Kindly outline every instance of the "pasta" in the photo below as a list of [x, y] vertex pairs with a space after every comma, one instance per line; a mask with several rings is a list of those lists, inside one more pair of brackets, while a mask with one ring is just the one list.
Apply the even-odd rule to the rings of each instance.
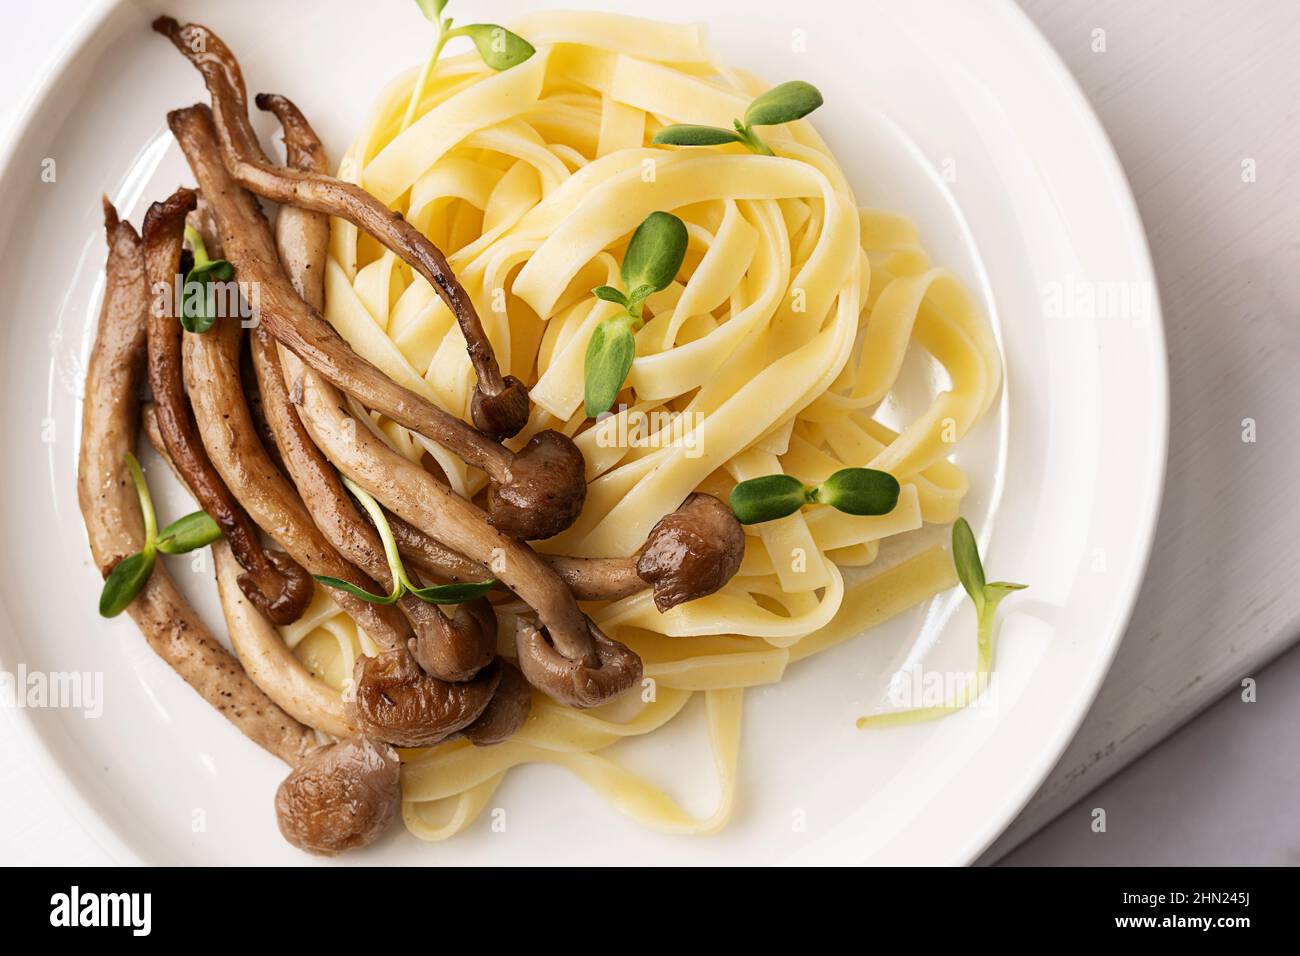
[[[570, 710], [538, 696], [529, 723], [506, 744], [480, 749], [462, 740], [403, 754], [403, 811], [408, 829], [426, 840], [442, 840], [470, 826], [511, 768], [534, 761], [561, 764], [632, 819], [668, 833], [708, 833], [726, 824], [734, 794], [745, 688], [780, 681], [785, 669], [956, 584], [951, 560], [937, 547], [876, 564], [881, 543], [956, 517], [968, 480], [946, 457], [989, 407], [1000, 386], [1001, 364], [988, 322], [954, 275], [931, 264], [910, 221], [891, 212], [859, 207], [839, 165], [807, 120], [763, 131], [776, 156], [755, 155], [738, 146], [678, 150], [647, 145], [669, 123], [729, 124], [764, 87], [760, 80], [712, 61], [700, 28], [604, 14], [536, 14], [511, 27], [538, 47], [536, 56], [497, 74], [473, 54], [439, 60], [406, 124], [416, 70], [391, 83], [340, 163], [339, 174], [389, 203], [442, 249], [475, 303], [504, 369], [530, 384], [534, 413], [513, 447], [545, 427], [574, 436], [588, 463], [589, 497], [577, 524], [537, 548], [581, 557], [633, 554], [655, 522], [697, 489], [725, 497], [735, 482], [782, 471], [813, 483], [848, 465], [887, 469], [903, 484], [897, 508], [881, 517], [854, 517], [820, 506], [747, 528], [747, 551], [738, 575], [719, 592], [659, 614], [648, 592], [583, 607], [604, 631], [642, 655], [646, 677], [642, 692], [589, 711]], [[459, 328], [443, 302], [401, 260], [344, 221], [334, 221], [326, 276], [327, 318], [359, 353], [400, 383], [467, 419], [475, 379]], [[619, 307], [591, 296], [592, 287], [618, 281], [618, 260], [632, 230], [653, 210], [670, 210], [687, 224], [690, 246], [678, 281], [649, 299], [623, 406], [594, 424], [583, 413], [583, 357], [592, 330]], [[675, 720], [693, 694], [703, 693], [721, 796], [713, 813], [691, 817], [658, 786], [618, 764], [617, 743]], [[320, 595], [305, 617], [283, 633], [290, 647], [328, 683], [341, 690], [356, 655], [370, 651], [353, 624]], [[914, 345], [938, 360], [951, 381], [924, 413], [896, 432], [873, 418]], [[438, 470], [463, 495], [479, 493], [485, 477], [423, 437], [358, 408], [391, 447]], [[497, 605], [504, 636], [523, 605]]]

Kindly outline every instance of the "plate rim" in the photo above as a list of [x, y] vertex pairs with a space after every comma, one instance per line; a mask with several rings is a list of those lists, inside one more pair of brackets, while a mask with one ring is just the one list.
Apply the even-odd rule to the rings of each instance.
[[971, 840], [961, 862], [967, 866], [977, 861], [1014, 823], [1060, 760], [1092, 708], [1124, 640], [1148, 571], [1165, 490], [1168, 462], [1169, 422], [1169, 374], [1167, 344], [1160, 290], [1145, 226], [1131, 185], [1110, 136], [1080, 84], [1055, 48], [1019, 4], [1011, 0], [997, 0], [1003, 14], [1048, 65], [1075, 106], [1082, 127], [1097, 149], [1100, 164], [1132, 240], [1136, 266], [1151, 290], [1149, 330], [1153, 355], [1153, 395], [1159, 405], [1149, 411], [1155, 431], [1149, 450], [1149, 484], [1141, 508], [1142, 518], [1137, 533], [1140, 554], [1116, 604], [1119, 610], [1112, 633], [1106, 635], [1107, 650], [1099, 659], [1089, 690], [1075, 698], [1073, 715], [1062, 726], [1065, 732], [1043, 751], [1045, 757], [1033, 773], [1026, 776], [1015, 797], [1006, 802], [1011, 811], [1003, 821], [988, 825], [980, 836]]
[[[1132, 188], [1106, 129], [1068, 66], [1023, 9], [1013, 0], [985, 0], [1038, 56], [1044, 68], [1050, 71], [1074, 106], [1079, 129], [1095, 148], [1099, 169], [1129, 235], [1135, 268], [1152, 290], [1149, 335], [1152, 357], [1149, 459], [1142, 472], [1149, 477], [1140, 505], [1141, 519], [1134, 538], [1138, 557], [1114, 604], [1117, 611], [1112, 629], [1105, 636], [1106, 649], [1095, 658], [1090, 687], [1071, 701], [1072, 712], [1062, 724], [1056, 739], [1046, 743], [1034, 771], [1022, 775], [1020, 785], [998, 814], [953, 855], [955, 866], [973, 864], [1015, 821], [1054, 768], [1092, 708], [1126, 634], [1148, 570], [1164, 494], [1168, 460], [1170, 394], [1166, 336], [1159, 288], [1148, 238]], [[18, 158], [34, 134], [43, 107], [63, 75], [107, 20], [131, 0], [98, 0], [84, 12], [42, 68], [16, 111], [10, 134], [0, 146], [0, 187], [11, 180]], [[77, 822], [116, 864], [140, 865], [146, 862], [114, 829], [75, 783], [47, 744], [45, 734], [23, 708], [4, 708], [31, 763]]]

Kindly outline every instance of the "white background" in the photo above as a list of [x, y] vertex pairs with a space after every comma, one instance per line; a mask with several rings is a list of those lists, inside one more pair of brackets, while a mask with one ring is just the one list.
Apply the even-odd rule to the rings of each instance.
[[[1300, 459], [1300, 255], [1296, 211], [1300, 206], [1300, 127], [1293, 103], [1300, 81], [1300, 2], [1281, 0], [1023, 0], [1023, 6], [1076, 75], [1110, 135], [1134, 189], [1152, 246], [1169, 338], [1172, 398], [1169, 480], [1151, 568], [1123, 648], [1085, 725], [1040, 793], [985, 860], [996, 859], [1038, 830], [1005, 859], [1015, 863], [1241, 863], [1300, 864], [1300, 651], [1263, 665], [1290, 645], [1300, 629], [1300, 520], [1293, 490]], [[0, 718], [0, 863], [97, 863], [108, 859], [64, 809]], [[3, 0], [6, 27], [0, 64], [0, 138], [5, 135], [86, 2], [55, 0], [34, 4]], [[1237, 689], [1243, 677], [1256, 680], [1258, 703], [1242, 703]], [[1257, 442], [1242, 442], [1243, 419], [1255, 420]], [[1106, 810], [1106, 833], [1090, 829], [1096, 807]], [[1243, 182], [1243, 163], [1254, 160], [1255, 182]], [[1178, 727], [1211, 703], [1209, 711], [1171, 736]], [[1097, 787], [1151, 747], [1130, 769]]]

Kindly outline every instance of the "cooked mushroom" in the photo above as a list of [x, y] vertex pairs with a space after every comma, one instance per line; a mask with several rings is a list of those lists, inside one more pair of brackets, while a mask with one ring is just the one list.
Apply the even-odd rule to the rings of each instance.
[[655, 605], [660, 612], [718, 591], [738, 571], [745, 549], [745, 534], [729, 507], [711, 495], [693, 492], [679, 508], [656, 523], [638, 554], [625, 558], [579, 558], [547, 556], [548, 563], [581, 600], [614, 600], [633, 594], [649, 583], [653, 588]]
[[492, 576], [492, 572], [482, 564], [475, 562], [442, 544], [397, 515], [389, 514], [388, 520], [400, 553], [412, 565], [435, 578], [451, 581], [477, 581]]
[[[121, 222], [107, 199], [103, 200], [109, 251], [106, 268], [106, 289], [97, 332], [88, 367], [78, 471], [78, 496], [95, 562], [105, 576], [120, 560], [144, 547], [144, 530], [136, 495], [125, 464], [125, 454], [134, 449], [139, 424], [140, 386], [144, 371], [149, 300], [140, 240], [129, 223]], [[154, 651], [211, 705], [258, 745], [292, 765], [316, 745], [314, 732], [284, 712], [248, 677], [240, 663], [223, 648], [180, 594], [160, 563], [127, 610]]]
[[337, 390], [304, 366], [288, 367], [293, 357], [287, 355], [286, 370], [303, 423], [318, 446], [341, 472], [372, 494], [386, 507], [456, 552], [490, 562], [494, 575], [535, 610], [549, 633], [548, 646], [558, 650], [558, 655], [591, 670], [602, 669], [607, 661], [611, 670], [592, 686], [611, 697], [626, 691], [640, 676], [640, 663], [635, 654], [600, 635], [600, 639], [614, 646], [636, 663], [635, 670], [620, 654], [597, 654], [595, 630], [579, 609], [572, 594], [555, 573], [529, 547], [489, 527], [482, 511], [450, 490], [427, 471], [391, 450], [351, 417]]
[[287, 624], [297, 619], [308, 604], [314, 587], [306, 571], [283, 552], [264, 550], [252, 521], [223, 482], [202, 444], [183, 387], [181, 349], [182, 327], [170, 308], [180, 257], [186, 214], [196, 206], [196, 196], [192, 190], [179, 189], [166, 202], [153, 204], [146, 214], [143, 231], [146, 266], [151, 290], [166, 290], [166, 301], [155, 301], [148, 318], [149, 381], [158, 412], [161, 432], [172, 459], [201, 507], [217, 522], [244, 571], [238, 584], [256, 608], [276, 624]]
[[428, 626], [417, 628], [416, 636], [408, 642], [408, 648], [418, 663], [429, 675], [448, 681], [467, 681], [495, 658], [497, 641], [497, 621], [490, 604], [484, 597], [455, 607], [444, 613], [432, 605], [420, 603], [434, 613], [425, 612], [419, 618], [424, 624], [424, 615], [429, 616]]
[[225, 542], [219, 541], [212, 546], [219, 595], [232, 647], [252, 680], [284, 710], [306, 725], [335, 737], [348, 737], [356, 731], [348, 720], [341, 695], [315, 675], [295, 656], [277, 630], [263, 617], [255, 612], [237, 585], [238, 565]]
[[[287, 471], [265, 409], [265, 404], [252, 359], [252, 347], [241, 349], [239, 357], [240, 382], [242, 387], [244, 404], [248, 411], [251, 423], [264, 451], [276, 469], [282, 473]], [[250, 342], [256, 337], [255, 329], [248, 337]]]
[[[375, 527], [360, 513], [332, 467], [306, 433], [285, 388], [276, 344], [255, 330], [253, 348], [269, 424], [282, 453], [282, 460], [318, 530], [341, 555], [377, 582], [381, 591], [390, 592], [395, 583]], [[466, 681], [492, 660], [496, 644], [495, 617], [490, 628], [480, 625], [483, 618], [465, 613], [463, 608], [445, 611], [408, 593], [397, 602], [415, 634], [406, 642], [429, 674], [447, 681]], [[380, 645], [391, 650], [397, 645], [388, 640]], [[479, 581], [490, 575], [485, 570]]]
[[516, 454], [421, 396], [393, 382], [384, 373], [356, 354], [320, 313], [300, 298], [281, 270], [270, 229], [257, 207], [238, 201], [240, 193], [221, 186], [230, 179], [222, 164], [209, 109], [198, 106], [169, 113], [169, 125], [180, 143], [220, 225], [226, 254], [244, 281], [258, 284], [260, 291], [260, 318], [274, 337], [331, 383], [397, 422], [438, 442], [490, 476], [489, 509], [493, 525], [521, 540], [549, 537], [569, 526], [580, 512], [586, 493], [583, 458], [576, 445], [566, 436], [548, 430], [535, 436]]
[[730, 507], [711, 495], [693, 492], [675, 512], [664, 517], [654, 526], [636, 562], [638, 576], [653, 586], [655, 605], [661, 613], [677, 605], [715, 592], [728, 582], [739, 569], [745, 551], [745, 535]]
[[394, 452], [351, 416], [341, 396], [329, 383], [286, 354], [285, 370], [291, 384], [290, 390], [308, 432], [335, 467], [378, 499], [383, 505], [455, 551], [477, 557], [492, 566], [496, 576], [539, 613], [568, 652], [579, 657], [587, 655], [591, 646], [581, 612], [565, 586], [529, 547], [490, 527], [482, 511], [454, 492], [419, 465]]
[[[152, 28], [170, 39], [202, 74], [211, 95], [225, 163], [241, 185], [271, 200], [344, 218], [370, 234], [406, 262], [432, 285], [459, 323], [478, 381], [472, 404], [473, 421], [482, 431], [498, 439], [519, 433], [528, 420], [529, 406], [527, 389], [517, 378], [502, 375], [490, 342], [472, 302], [456, 278], [441, 251], [420, 232], [364, 190], [316, 171], [281, 169], [268, 163], [248, 122], [246, 92], [238, 62], [227, 46], [209, 29], [196, 23], [182, 26], [169, 16], [156, 19]], [[258, 105], [266, 109], [273, 104], [259, 95]]]
[[[292, 405], [283, 376], [280, 347], [260, 324], [252, 333], [251, 350], [265, 414], [285, 466], [317, 526], [337, 550], [388, 591], [395, 585], [377, 531], [356, 507], [329, 462], [311, 440]], [[408, 594], [398, 602], [416, 633], [409, 645], [424, 669], [433, 676], [448, 681], [468, 680], [493, 658], [496, 642], [495, 618], [489, 610], [490, 627], [478, 626], [483, 619], [452, 609], [450, 620], [441, 609]], [[280, 211], [275, 230], [281, 264], [300, 296], [318, 309], [324, 301], [323, 277], [328, 229], [328, 216], [287, 206]], [[294, 105], [284, 97], [267, 97], [267, 102], [284, 126], [287, 160], [322, 170], [327, 160], [318, 139]], [[491, 575], [482, 568], [474, 580], [483, 580]]]
[[499, 659], [502, 677], [489, 704], [475, 721], [459, 732], [477, 746], [488, 746], [503, 742], [513, 736], [525, 722], [531, 710], [532, 694], [530, 686], [518, 668], [504, 659]]
[[[661, 612], [719, 590], [738, 571], [746, 545], [743, 531], [728, 506], [712, 496], [694, 492], [677, 511], [664, 517], [653, 527], [642, 549], [632, 556], [617, 558], [579, 558], [560, 555], [540, 555], [579, 600], [617, 600], [631, 595], [650, 585], [654, 588], [655, 604]], [[393, 518], [392, 527], [401, 552], [414, 565], [435, 576], [466, 575], [472, 579], [475, 565], [408, 523]]]
[[330, 856], [372, 843], [397, 817], [400, 804], [400, 763], [397, 752], [389, 745], [358, 735], [321, 748], [310, 755], [289, 774], [278, 788], [275, 799], [277, 822], [284, 838], [294, 846], [314, 854]]
[[642, 662], [636, 654], [623, 645], [608, 638], [591, 621], [587, 621], [592, 641], [592, 652], [584, 658], [577, 658], [560, 652], [552, 642], [546, 630], [524, 616], [517, 618], [516, 638], [519, 666], [528, 682], [559, 702], [575, 708], [586, 708], [596, 706], [618, 696], [639, 681], [642, 675]]
[[[239, 566], [226, 542], [219, 539], [212, 547], [219, 596], [232, 648], [252, 681], [273, 701], [287, 713], [307, 726], [336, 737], [350, 736], [355, 732], [347, 718], [340, 694], [309, 671], [292, 653], [277, 630], [251, 606], [238, 585]], [[154, 449], [181, 479], [168, 453], [159, 428], [155, 407], [151, 404], [142, 408], [142, 430]]]
[[[251, 418], [240, 379], [240, 351], [244, 336], [239, 322], [221, 318], [204, 334], [185, 333], [183, 342], [184, 374], [196, 427], [210, 461], [245, 512], [299, 564], [311, 573], [336, 578], [373, 593], [378, 585], [341, 556], [311, 520], [295, 490], [271, 460]], [[369, 603], [341, 589], [331, 588], [331, 596], [380, 648], [403, 647], [412, 634], [403, 617], [392, 607]]]
[[[481, 564], [464, 558], [461, 553], [479, 554], [501, 568], [500, 577], [536, 609], [558, 637], [555, 641], [565, 654], [584, 661], [593, 655], [593, 646], [587, 624], [572, 597], [553, 574], [547, 573], [532, 550], [485, 528], [481, 513], [416, 465], [392, 452], [352, 418], [337, 390], [290, 351], [279, 350], [291, 396], [313, 441], [338, 467], [399, 514], [405, 509], [406, 517], [417, 522], [424, 518], [442, 530], [448, 545], [419, 531], [396, 516], [392, 522], [399, 539], [406, 531], [418, 536], [451, 568], [439, 570], [444, 577], [482, 579], [488, 574]], [[286, 208], [277, 227], [281, 256], [308, 302], [321, 294], [318, 280], [306, 281], [312, 265], [322, 259], [324, 243], [323, 221], [298, 209]], [[281, 118], [289, 161], [317, 168], [326, 162], [319, 141], [301, 114], [283, 97], [266, 98], [265, 104]], [[432, 655], [446, 646], [418, 640], [412, 650], [424, 668], [435, 676], [442, 676]], [[486, 639], [495, 633], [495, 621], [490, 611], [480, 618], [480, 632]], [[611, 694], [627, 688], [616, 679], [606, 682]], [[452, 624], [466, 620], [459, 610]], [[433, 494], [420, 494], [423, 487]]]
[[354, 723], [369, 735], [400, 747], [428, 747], [474, 722], [488, 705], [500, 680], [500, 668], [495, 662], [467, 682], [447, 682], [428, 676], [406, 649], [357, 659], [353, 674], [354, 698], [349, 707]]

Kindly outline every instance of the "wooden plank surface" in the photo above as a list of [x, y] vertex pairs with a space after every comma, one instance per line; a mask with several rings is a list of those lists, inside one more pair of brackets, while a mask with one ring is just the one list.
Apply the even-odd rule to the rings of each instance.
[[1103, 122], [1130, 180], [1151, 243], [1167, 330], [1171, 387], [1170, 444], [1167, 489], [1147, 578], [1119, 655], [1084, 725], [1043, 787], [984, 860], [1002, 855], [1290, 645], [1300, 630], [1300, 513], [1295, 504], [1300, 441], [1300, 121], [1297, 116], [1300, 4], [1290, 0], [1100, 0], [1022, 0], [1021, 5], [1069, 66]]

